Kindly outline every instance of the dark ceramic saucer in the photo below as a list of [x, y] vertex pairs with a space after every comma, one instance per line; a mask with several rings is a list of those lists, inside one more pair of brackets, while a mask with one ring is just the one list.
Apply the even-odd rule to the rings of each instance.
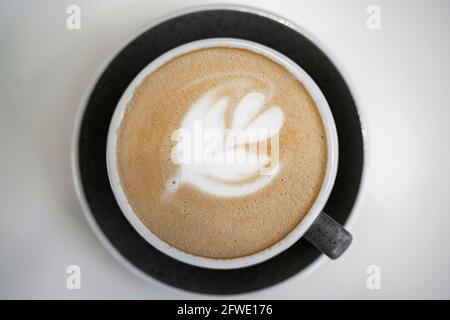
[[201, 293], [220, 294], [242, 293], [268, 287], [287, 279], [312, 265], [320, 257], [321, 253], [305, 240], [301, 239], [289, 249], [268, 261], [251, 267], [234, 270], [212, 270], [191, 266], [170, 258], [147, 243], [130, 225], [118, 207], [109, 184], [105, 160], [107, 132], [113, 112], [123, 92], [136, 75], [153, 60], [165, 52], [184, 43], [206, 38], [223, 37], [241, 38], [261, 43], [284, 54], [296, 62], [313, 78], [324, 94], [332, 110], [339, 137], [339, 166], [335, 186], [325, 208], [326, 212], [341, 224], [346, 224], [356, 200], [362, 179], [364, 156], [364, 142], [359, 114], [354, 100], [347, 84], [341, 74], [325, 53], [292, 24], [259, 10], [237, 7], [212, 7], [185, 11], [164, 20], [145, 31], [132, 41], [115, 56], [98, 80], [90, 95], [80, 119], [77, 141], [75, 146], [74, 163], [76, 185], [85, 210], [95, 229], [101, 232], [100, 237], [113, 251], [116, 256], [120, 256], [144, 274], [172, 286]]

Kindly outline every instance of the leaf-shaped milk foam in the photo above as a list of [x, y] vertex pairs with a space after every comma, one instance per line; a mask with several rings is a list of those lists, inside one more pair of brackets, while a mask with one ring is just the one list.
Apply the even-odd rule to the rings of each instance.
[[[185, 116], [176, 136], [177, 142], [173, 154], [182, 155], [177, 174], [167, 181], [166, 190], [168, 195], [174, 193], [181, 184], [188, 184], [208, 194], [225, 197], [235, 197], [247, 195], [256, 192], [269, 184], [280, 170], [277, 154], [276, 163], [271, 163], [272, 158], [258, 150], [258, 143], [268, 143], [268, 139], [276, 138], [284, 123], [284, 114], [280, 107], [274, 106], [264, 109], [266, 97], [262, 92], [250, 92], [241, 99], [233, 110], [231, 127], [228, 131], [225, 126], [225, 117], [231, 102], [228, 97], [218, 97], [217, 90], [212, 90], [200, 97], [192, 106]], [[268, 163], [271, 167], [267, 168]]]

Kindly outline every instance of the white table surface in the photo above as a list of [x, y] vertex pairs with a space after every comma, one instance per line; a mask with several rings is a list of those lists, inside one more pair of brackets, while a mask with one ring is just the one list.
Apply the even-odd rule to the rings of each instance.
[[[355, 243], [339, 261], [327, 261], [306, 277], [297, 276], [269, 289], [228, 298], [266, 299], [343, 298], [450, 298], [450, 173], [449, 169], [450, 71], [450, 1], [293, 1], [249, 1], [239, 3], [261, 7], [286, 17], [307, 29], [332, 51], [348, 76], [366, 119], [370, 151], [365, 194], [351, 229]], [[70, 161], [71, 134], [77, 109], [92, 77], [105, 60], [133, 35], [157, 17], [187, 6], [211, 3], [213, 1], [97, 1], [25, 1], [5, 0], [0, 2], [0, 200], [0, 298], [119, 298], [172, 299], [223, 298], [219, 296], [200, 295], [171, 288], [156, 281], [143, 281], [118, 263], [100, 243], [87, 223], [77, 199], [72, 181]], [[82, 269], [81, 290], [67, 290], [66, 285], [66, 266], [77, 264]], [[366, 26], [366, 7], [376, 3], [381, 9], [381, 30], [369, 30]], [[72, 3], [81, 7], [81, 30], [68, 30], [66, 9]], [[374, 264], [381, 268], [381, 290], [368, 290], [366, 268]]]

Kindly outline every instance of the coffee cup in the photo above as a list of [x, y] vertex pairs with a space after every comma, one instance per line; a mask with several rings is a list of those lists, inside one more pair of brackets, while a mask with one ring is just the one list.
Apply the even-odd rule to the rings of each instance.
[[[180, 261], [199, 267], [218, 269], [233, 269], [251, 266], [272, 258], [287, 249], [303, 237], [332, 259], [338, 258], [350, 245], [352, 237], [346, 230], [323, 211], [334, 184], [337, 171], [338, 157], [338, 139], [334, 121], [327, 100], [313, 80], [301, 67], [284, 55], [270, 48], [254, 42], [230, 38], [215, 38], [191, 42], [170, 50], [152, 62], [137, 75], [125, 91], [119, 101], [111, 121], [108, 134], [106, 158], [109, 179], [115, 198], [124, 215], [136, 231], [151, 245], [165, 254]], [[238, 256], [226, 257], [193, 253], [189, 246], [182, 246], [183, 237], [179, 236], [180, 230], [195, 230], [196, 222], [205, 229], [204, 221], [178, 215], [171, 217], [174, 228], [170, 225], [171, 221], [162, 218], [157, 223], [152, 222], [158, 232], [154, 232], [145, 219], [136, 212], [136, 208], [144, 212], [143, 206], [151, 201], [153, 194], [146, 203], [141, 196], [131, 197], [129, 192], [133, 189], [128, 180], [125, 184], [119, 169], [118, 149], [121, 129], [128, 106], [132, 100], [145, 100], [146, 95], [139, 95], [138, 89], [149, 76], [161, 72], [161, 67], [178, 58], [192, 53], [215, 48], [228, 48], [242, 50], [268, 59], [288, 71], [306, 90], [317, 111], [323, 127], [325, 151], [321, 182], [304, 215], [296, 225], [280, 238], [260, 250]], [[243, 187], [231, 184], [216, 189], [207, 201], [212, 202], [214, 197], [225, 203], [260, 191], [272, 182], [281, 166], [276, 166], [267, 176]], [[166, 188], [169, 193], [164, 201], [171, 202], [170, 198], [182, 182], [193, 175], [182, 174], [168, 180]], [[196, 187], [196, 200], [201, 194], [210, 192], [216, 184], [207, 184], [199, 179], [191, 178], [190, 185]], [[270, 107], [270, 126], [279, 128], [286, 119], [275, 107]], [[212, 97], [206, 95], [196, 101], [197, 114], [201, 114], [202, 103]], [[262, 97], [252, 92], [241, 99], [249, 103]], [[222, 168], [228, 168], [220, 165], [217, 170], [222, 172], [218, 177], [231, 176]], [[155, 170], [150, 174], [144, 170], [141, 175], [155, 175], [158, 167], [155, 161]], [[172, 239], [171, 233], [178, 233], [173, 238], [177, 246], [162, 238]], [[187, 118], [195, 112], [189, 111], [182, 122], [186, 124]], [[133, 169], [131, 176], [139, 176], [139, 170]], [[218, 110], [224, 99], [215, 101]], [[240, 231], [234, 227], [230, 234], [235, 235]], [[185, 242], [197, 243], [184, 235]], [[210, 247], [219, 248], [212, 238]], [[221, 221], [224, 230], [229, 226], [226, 221]], [[154, 214], [161, 218], [165, 212], [159, 212]], [[180, 226], [180, 220], [173, 217], [179, 217], [186, 224]], [[127, 162], [127, 166], [134, 166], [133, 162]], [[169, 188], [173, 182], [175, 191]], [[153, 120], [147, 119], [150, 126]], [[264, 198], [270, 198], [270, 192]], [[208, 239], [202, 242], [207, 245]], [[214, 216], [212, 211], [208, 217]], [[266, 133], [267, 138], [272, 135]], [[156, 123], [155, 130], [159, 128]], [[193, 166], [187, 166], [190, 170]], [[130, 140], [133, 135], [129, 134]], [[235, 214], [240, 215], [238, 210]], [[291, 180], [296, 178], [291, 176]]]

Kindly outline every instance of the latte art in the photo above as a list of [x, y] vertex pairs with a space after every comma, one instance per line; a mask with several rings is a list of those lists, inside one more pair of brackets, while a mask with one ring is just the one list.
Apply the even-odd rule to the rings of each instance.
[[121, 186], [129, 204], [142, 223], [157, 237], [171, 246], [194, 255], [213, 258], [232, 258], [250, 255], [265, 249], [282, 239], [298, 225], [315, 201], [324, 179], [327, 162], [327, 145], [321, 117], [312, 98], [301, 82], [285, 68], [267, 57], [244, 49], [217, 47], [193, 51], [180, 55], [165, 63], [146, 77], [136, 88], [126, 107], [117, 135], [116, 163]]
[[[232, 80], [204, 94], [194, 102], [182, 121], [181, 127], [172, 134], [172, 140], [178, 141], [172, 152], [172, 161], [180, 166], [177, 174], [167, 181], [167, 190], [169, 194], [175, 192], [181, 184], [188, 183], [202, 191], [216, 196], [231, 197], [243, 196], [256, 192], [270, 183], [280, 170], [278, 134], [284, 123], [284, 114], [279, 106], [265, 106], [268, 94], [257, 91], [250, 92], [237, 102], [237, 106], [232, 106], [229, 98], [225, 93], [236, 89], [241, 83], [234, 78], [240, 79], [242, 75], [235, 77], [231, 76]], [[232, 115], [230, 123], [227, 127], [227, 113]], [[247, 81], [255, 81], [256, 77]]]

